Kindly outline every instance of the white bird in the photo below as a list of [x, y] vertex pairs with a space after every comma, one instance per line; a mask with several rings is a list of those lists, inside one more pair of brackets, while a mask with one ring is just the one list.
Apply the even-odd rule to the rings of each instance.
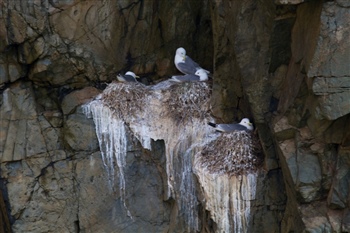
[[126, 75], [118, 74], [117, 77], [118, 81], [123, 82], [137, 82], [136, 79], [137, 78], [139, 78], [139, 76], [136, 76], [135, 73], [134, 73], [130, 71], [129, 71], [124, 74]]
[[209, 122], [208, 125], [212, 126], [213, 127], [218, 131], [225, 132], [242, 131], [252, 131], [254, 128], [252, 124], [248, 118], [243, 118], [240, 123], [236, 124], [217, 124]]
[[181, 47], [176, 50], [174, 61], [176, 67], [181, 73], [186, 74], [192, 75], [196, 73], [197, 70], [202, 69], [208, 74], [210, 73], [210, 72], [202, 68], [188, 56], [186, 54], [186, 50], [183, 48]]
[[207, 72], [203, 69], [200, 69], [196, 71], [194, 75], [192, 74], [188, 74], [181, 76], [172, 76], [171, 81], [180, 82], [191, 82], [202, 81], [206, 81], [208, 80], [208, 76]]

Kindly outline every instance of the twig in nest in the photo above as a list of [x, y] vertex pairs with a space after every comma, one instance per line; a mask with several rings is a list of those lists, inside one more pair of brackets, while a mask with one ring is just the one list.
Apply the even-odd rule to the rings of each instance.
[[210, 173], [219, 174], [237, 175], [242, 174], [256, 170], [262, 163], [262, 154], [261, 147], [256, 146], [260, 144], [257, 136], [245, 131], [239, 131], [231, 133], [227, 134], [223, 134], [214, 141], [204, 147], [201, 153], [200, 162], [201, 166], [207, 169]]

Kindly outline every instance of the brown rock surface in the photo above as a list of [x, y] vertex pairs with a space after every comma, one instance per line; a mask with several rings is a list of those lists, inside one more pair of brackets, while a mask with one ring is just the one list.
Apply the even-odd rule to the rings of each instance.
[[[69, 0], [17, 1], [5, 0], [0, 2], [0, 128], [1, 194], [13, 232], [168, 232], [183, 232], [187, 225], [179, 220], [178, 215], [186, 215], [170, 196], [167, 184], [164, 145], [159, 141], [153, 144], [154, 152], [144, 151], [135, 137], [130, 140], [126, 173], [128, 181], [128, 209], [134, 216], [134, 222], [126, 213], [119, 190], [109, 190], [106, 172], [92, 121], [83, 114], [81, 105], [94, 96], [112, 80], [117, 72], [134, 71], [150, 83], [177, 73], [173, 61], [175, 49], [181, 45], [194, 60], [213, 73], [212, 83], [211, 113], [221, 122], [231, 122], [247, 116], [254, 122], [264, 150], [266, 173], [263, 180], [265, 191], [253, 201], [255, 214], [252, 229], [262, 229], [266, 232], [346, 232], [350, 230], [349, 190], [350, 104], [350, 21], [349, 0], [324, 1], [283, 0], [205, 1], [95, 1]], [[198, 207], [204, 232], [214, 232], [226, 224], [217, 225], [214, 208], [207, 211], [201, 203]], [[218, 201], [217, 194], [206, 199]], [[205, 197], [199, 193], [197, 199], [203, 201]]]

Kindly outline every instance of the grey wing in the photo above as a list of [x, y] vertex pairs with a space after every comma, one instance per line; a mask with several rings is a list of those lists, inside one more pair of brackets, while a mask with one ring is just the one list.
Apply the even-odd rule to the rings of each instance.
[[201, 68], [199, 64], [194, 61], [188, 56], [187, 55], [185, 61], [190, 65], [197, 68], [198, 69], [200, 69]]
[[180, 82], [184, 82], [199, 81], [200, 79], [200, 77], [196, 75], [188, 74], [181, 76], [172, 76], [172, 79], [175, 81]]
[[191, 57], [186, 56], [186, 64], [187, 62], [189, 66], [194, 67], [195, 67], [195, 72], [193, 74], [199, 69], [203, 69], [205, 71], [209, 74], [211, 73], [209, 71], [204, 69], [201, 67], [199, 67], [201, 66], [190, 58]]
[[129, 75], [123, 75], [124, 78], [126, 82], [136, 82], [135, 78], [133, 76]]
[[185, 74], [193, 74], [193, 75], [195, 74], [197, 70], [196, 66], [195, 66], [189, 62], [188, 62], [186, 58], [185, 62], [181, 62], [177, 64], [177, 69], [178, 67], [179, 71]]
[[221, 131], [224, 132], [240, 131], [247, 130], [247, 128], [246, 127], [239, 124], [218, 124], [216, 128], [216, 129]]

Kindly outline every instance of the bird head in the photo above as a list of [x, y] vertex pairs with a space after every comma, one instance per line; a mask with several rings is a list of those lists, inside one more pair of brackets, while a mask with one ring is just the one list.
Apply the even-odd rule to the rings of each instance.
[[240, 123], [240, 124], [244, 126], [249, 130], [253, 130], [254, 128], [252, 124], [248, 118], [243, 118]]
[[184, 62], [186, 58], [186, 50], [183, 48], [181, 47], [176, 50], [176, 55], [180, 56], [180, 58], [181, 56]]
[[207, 72], [203, 69], [198, 69], [195, 74], [196, 75], [200, 77], [200, 81], [204, 81], [208, 80], [208, 76]]

